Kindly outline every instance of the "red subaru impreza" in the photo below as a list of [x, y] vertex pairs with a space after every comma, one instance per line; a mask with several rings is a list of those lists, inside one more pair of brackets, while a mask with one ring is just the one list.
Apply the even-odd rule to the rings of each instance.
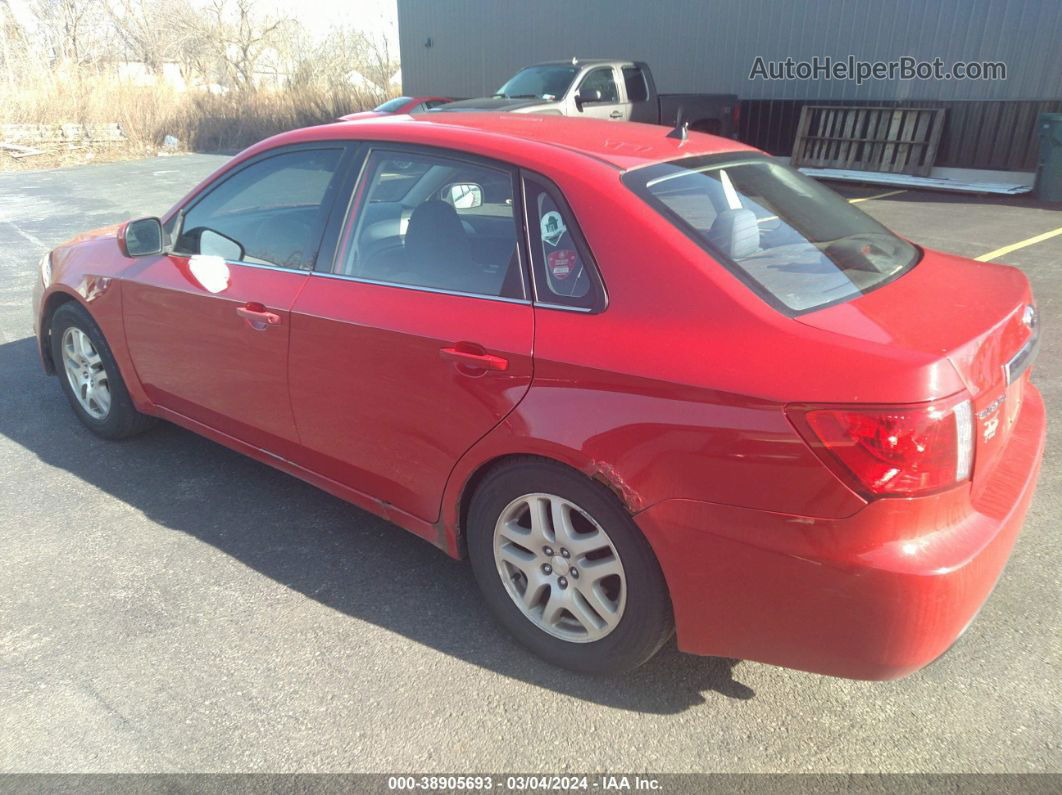
[[831, 191], [751, 148], [708, 135], [670, 136], [659, 127], [528, 115], [447, 114], [335, 124], [290, 132], [250, 147], [193, 190], [162, 219], [145, 218], [80, 237], [45, 256], [35, 300], [40, 353], [84, 425], [105, 438], [130, 437], [161, 417], [307, 480], [432, 542], [452, 556], [468, 556], [486, 603], [517, 640], [553, 663], [588, 672], [624, 671], [647, 661], [675, 630], [683, 651], [756, 660], [845, 677], [883, 679], [905, 675], [941, 655], [971, 621], [1001, 573], [1032, 496], [1044, 445], [1045, 407], [1029, 376], [1039, 334], [1029, 283], [1019, 270], [927, 250], [895, 235]]

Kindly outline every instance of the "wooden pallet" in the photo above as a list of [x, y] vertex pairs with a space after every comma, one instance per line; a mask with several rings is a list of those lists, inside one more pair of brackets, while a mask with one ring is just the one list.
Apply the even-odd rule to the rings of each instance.
[[940, 108], [835, 106], [805, 105], [802, 110], [795, 139], [791, 161], [794, 166], [908, 174], [928, 177], [935, 162], [943, 125], [945, 110]]
[[0, 148], [6, 151], [14, 158], [26, 157], [51, 151], [123, 144], [127, 139], [118, 123], [105, 123], [103, 124], [0, 124]]

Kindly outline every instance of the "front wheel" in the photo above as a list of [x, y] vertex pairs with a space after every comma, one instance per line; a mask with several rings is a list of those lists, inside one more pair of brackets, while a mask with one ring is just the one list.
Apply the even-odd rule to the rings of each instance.
[[87, 310], [77, 303], [69, 302], [59, 307], [51, 319], [50, 336], [52, 357], [61, 385], [75, 413], [84, 425], [96, 434], [107, 439], [121, 439], [140, 433], [154, 424], [155, 418], [140, 413], [134, 407], [111, 351], [101, 331]]
[[523, 645], [552, 663], [581, 672], [605, 674], [631, 671], [653, 656], [674, 630], [665, 581], [650, 547], [614, 495], [603, 486], [557, 465], [531, 458], [503, 466], [488, 475], [473, 495], [468, 518], [468, 548], [474, 574], [492, 612]]

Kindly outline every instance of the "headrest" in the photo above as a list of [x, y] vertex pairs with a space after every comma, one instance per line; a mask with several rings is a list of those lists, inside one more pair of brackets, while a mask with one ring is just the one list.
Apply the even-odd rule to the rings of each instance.
[[452, 253], [467, 255], [468, 242], [464, 228], [453, 206], [440, 200], [431, 200], [418, 205], [410, 217], [405, 240], [405, 247], [415, 254], [422, 254], [446, 256]]
[[760, 229], [754, 212], [747, 209], [728, 209], [718, 214], [707, 235], [708, 241], [730, 259], [738, 259], [749, 256], [760, 250]]

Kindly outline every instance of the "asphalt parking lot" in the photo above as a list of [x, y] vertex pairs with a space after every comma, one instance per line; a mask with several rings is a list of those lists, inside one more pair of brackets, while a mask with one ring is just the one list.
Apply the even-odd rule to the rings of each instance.
[[[42, 375], [31, 336], [30, 293], [42, 252], [80, 231], [139, 215], [160, 212], [224, 160], [222, 156], [192, 155], [37, 172], [0, 173], [0, 656], [0, 771], [301, 771], [448, 772], [529, 771], [778, 771], [921, 772], [1062, 771], [1062, 577], [1062, 427], [1053, 421], [1039, 490], [1008, 568], [976, 623], [950, 653], [923, 672], [894, 683], [868, 683], [831, 679], [748, 662], [689, 657], [668, 648], [648, 666], [623, 679], [593, 679], [558, 670], [529, 657], [497, 628], [480, 602], [469, 569], [412, 536], [281, 473], [170, 425], [123, 444], [99, 441], [78, 424], [54, 380]], [[983, 198], [908, 191], [878, 198], [887, 188], [840, 187], [869, 213], [921, 244], [976, 257], [1062, 226], [1062, 210], [1015, 198]], [[1046, 329], [1035, 378], [1054, 420], [1062, 414], [1062, 235], [1001, 255], [1032, 279]]]

